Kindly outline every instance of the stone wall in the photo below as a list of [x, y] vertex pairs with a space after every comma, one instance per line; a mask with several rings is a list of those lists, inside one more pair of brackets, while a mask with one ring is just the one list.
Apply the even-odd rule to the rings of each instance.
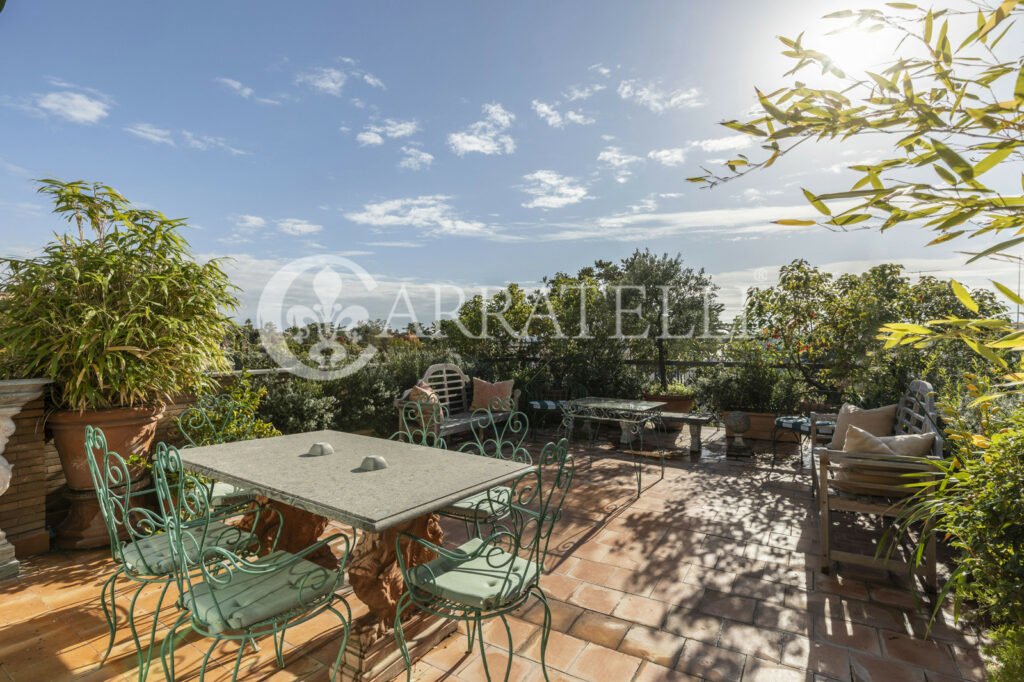
[[13, 466], [11, 487], [0, 499], [0, 528], [5, 531], [19, 558], [49, 551], [49, 535], [46, 525], [47, 464], [45, 459], [44, 414], [44, 403], [40, 398], [25, 405], [19, 414], [13, 418], [16, 430], [8, 442], [3, 455]]

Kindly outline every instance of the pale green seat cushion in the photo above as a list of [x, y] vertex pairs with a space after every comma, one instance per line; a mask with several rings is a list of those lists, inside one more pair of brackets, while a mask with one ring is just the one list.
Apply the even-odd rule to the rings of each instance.
[[[487, 610], [498, 608], [516, 599], [537, 580], [537, 567], [535, 563], [521, 557], [512, 555], [499, 547], [489, 545], [480, 555], [468, 561], [460, 562], [441, 556], [408, 570], [407, 577], [412, 586], [418, 590], [461, 605]], [[474, 538], [461, 545], [456, 551], [470, 555], [481, 547], [483, 540]]]
[[227, 483], [219, 481], [214, 481], [211, 487], [210, 494], [211, 504], [216, 507], [223, 506], [230, 506], [250, 501], [254, 495], [252, 491]]
[[507, 515], [512, 492], [508, 486], [498, 486], [455, 502], [442, 508], [438, 513], [444, 516], [472, 520], [503, 517]]
[[[185, 598], [185, 605], [197, 620], [207, 625], [212, 633], [241, 629], [279, 616], [294, 615], [309, 609], [332, 591], [337, 584], [337, 571], [331, 571], [303, 559], [294, 560], [277, 570], [249, 573], [235, 568], [225, 569], [231, 571], [230, 580], [223, 573], [214, 575], [218, 582], [214, 586], [206, 582], [194, 583]], [[282, 562], [295, 555], [279, 550], [258, 559], [254, 563], [263, 565]]]
[[[133, 574], [163, 575], [171, 573], [175, 566], [170, 543], [170, 535], [163, 531], [123, 545], [122, 556], [125, 568]], [[205, 532], [205, 537], [202, 543], [203, 549], [215, 546], [219, 546], [234, 550], [244, 541], [247, 544], [252, 541], [251, 533], [219, 522], [211, 522]], [[192, 532], [198, 537], [202, 532], [199, 526], [194, 526]], [[183, 530], [190, 531], [187, 525]]]

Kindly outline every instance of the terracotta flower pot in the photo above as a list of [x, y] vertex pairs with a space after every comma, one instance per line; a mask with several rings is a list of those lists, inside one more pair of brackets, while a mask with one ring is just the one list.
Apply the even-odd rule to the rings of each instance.
[[[122, 456], [127, 461], [133, 454], [149, 459], [157, 425], [164, 412], [164, 407], [135, 407], [81, 412], [57, 411], [48, 418], [47, 425], [53, 435], [54, 443], [60, 457], [67, 484], [66, 496], [71, 506], [67, 516], [57, 529], [59, 547], [70, 549], [101, 547], [110, 544], [108, 532], [101, 516], [86, 456], [84, 444], [86, 426], [93, 426], [101, 429], [106, 437], [108, 448]], [[141, 490], [148, 486], [149, 478], [144, 465], [131, 470], [134, 489]]]
[[[772, 431], [774, 427], [775, 415], [771, 413], [767, 413], [751, 412], [744, 410], [749, 417], [751, 426], [747, 432], [743, 434], [745, 439], [770, 441]], [[732, 437], [736, 435], [727, 428], [725, 436]], [[729, 411], [723, 411], [723, 419], [731, 412]]]
[[695, 400], [691, 397], [676, 395], [663, 394], [643, 393], [644, 400], [650, 401], [667, 403], [664, 411], [675, 412], [690, 412]]

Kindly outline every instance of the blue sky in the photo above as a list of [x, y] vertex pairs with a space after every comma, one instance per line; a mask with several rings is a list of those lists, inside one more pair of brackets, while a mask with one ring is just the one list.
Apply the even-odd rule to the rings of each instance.
[[[728, 301], [745, 285], [763, 284], [780, 265], [798, 257], [837, 271], [857, 271], [879, 261], [904, 261], [909, 268], [981, 282], [992, 268], [964, 271], [952, 247], [923, 248], [928, 235], [910, 228], [891, 234], [781, 229], [770, 220], [811, 214], [799, 190], [845, 190], [854, 176], [843, 166], [885, 153], [876, 140], [808, 148], [766, 171], [709, 191], [684, 182], [704, 163], [754, 148], [716, 123], [751, 111], [754, 85], [770, 90], [782, 85], [786, 63], [775, 35], [822, 34], [821, 15], [847, 2], [516, 2], [241, 3], [33, 2], [10, 0], [0, 19], [0, 229], [4, 256], [36, 251], [60, 225], [34, 190], [31, 177], [102, 180], [138, 203], [193, 222], [187, 236], [200, 257], [232, 256], [231, 275], [244, 290], [242, 315], [249, 315], [268, 275], [290, 259], [322, 253], [347, 256], [385, 283], [370, 313], [384, 316], [387, 296], [398, 285], [535, 283], [543, 276], [625, 256], [637, 247], [682, 254], [686, 262], [714, 273]], [[857, 65], [883, 58], [873, 43], [853, 35], [824, 44]]]

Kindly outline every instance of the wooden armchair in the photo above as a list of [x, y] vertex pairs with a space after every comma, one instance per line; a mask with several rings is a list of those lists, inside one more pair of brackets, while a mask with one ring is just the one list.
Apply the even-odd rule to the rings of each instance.
[[[832, 549], [831, 512], [835, 511], [894, 518], [901, 514], [914, 490], [907, 488], [905, 484], [925, 481], [929, 473], [938, 479], [938, 471], [927, 459], [942, 459], [943, 441], [937, 424], [932, 385], [915, 379], [898, 403], [893, 435], [933, 433], [934, 441], [928, 458], [915, 458], [906, 456], [833, 450], [826, 446], [815, 450], [821, 462], [815, 475], [820, 516], [821, 571], [828, 574], [832, 560], [910, 573], [911, 564], [885, 555], [869, 555]], [[930, 590], [936, 587], [936, 540], [931, 536], [924, 551], [924, 564], [919, 570]], [[812, 414], [812, 442], [815, 436], [814, 420], [837, 416]]]

